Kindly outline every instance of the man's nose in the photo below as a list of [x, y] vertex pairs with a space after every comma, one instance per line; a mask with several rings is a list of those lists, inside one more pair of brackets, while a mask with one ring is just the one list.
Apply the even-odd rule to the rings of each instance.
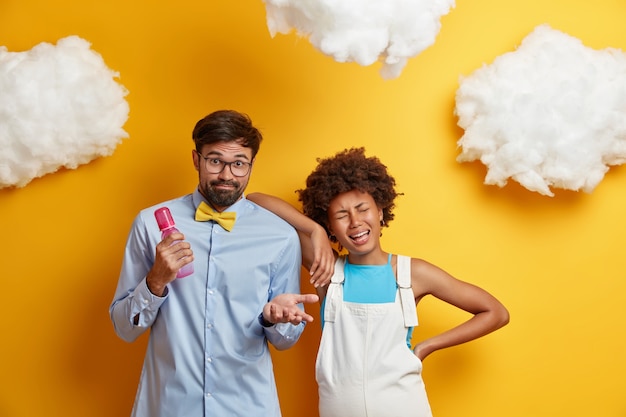
[[231, 170], [231, 166], [230, 164], [226, 164], [223, 168], [221, 172], [219, 173], [218, 177], [225, 180], [227, 179], [231, 179], [234, 177]]

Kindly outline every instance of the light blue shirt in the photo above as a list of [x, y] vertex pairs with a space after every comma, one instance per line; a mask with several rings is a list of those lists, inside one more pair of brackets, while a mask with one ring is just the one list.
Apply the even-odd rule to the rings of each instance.
[[[214, 222], [195, 222], [194, 217], [196, 208], [204, 198], [197, 192], [142, 210], [135, 219], [129, 234], [119, 281], [110, 312], [116, 333], [125, 341], [131, 342], [149, 329], [149, 340], [132, 415], [142, 417], [260, 416], [267, 417], [281, 416], [268, 341], [279, 350], [291, 347], [301, 335], [305, 325], [278, 324], [264, 329], [257, 319], [264, 305], [276, 295], [284, 293], [300, 293], [301, 252], [297, 234], [291, 226], [270, 212], [243, 198], [228, 209], [237, 213], [235, 226], [230, 233]], [[194, 251], [194, 274], [169, 283], [163, 297], [154, 296], [148, 289], [145, 278], [154, 263], [155, 247], [162, 239], [154, 215], [156, 208], [168, 206], [178, 227]], [[132, 323], [138, 314], [138, 325]]]

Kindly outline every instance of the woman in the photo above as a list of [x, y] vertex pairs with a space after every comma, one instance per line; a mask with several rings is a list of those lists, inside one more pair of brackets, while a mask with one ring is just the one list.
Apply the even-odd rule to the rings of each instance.
[[[509, 313], [499, 301], [483, 289], [455, 278], [443, 270], [424, 260], [384, 252], [380, 242], [381, 230], [394, 218], [395, 180], [377, 158], [365, 156], [363, 147], [341, 151], [332, 158], [318, 160], [319, 164], [307, 179], [305, 189], [298, 191], [305, 216], [284, 201], [267, 195], [253, 194], [249, 198], [279, 215], [300, 231], [304, 267], [315, 266], [316, 274], [311, 278], [320, 298], [323, 331], [316, 363], [316, 378], [319, 386], [320, 416], [363, 417], [432, 416], [421, 375], [422, 361], [434, 351], [470, 341], [497, 330], [509, 322]], [[449, 330], [410, 346], [413, 327], [417, 325], [416, 306], [428, 294], [472, 314], [470, 319]], [[340, 252], [347, 251], [347, 255], [325, 252], [318, 239], [322, 230], [337, 244]], [[335, 261], [331, 282], [327, 286], [330, 264]]]

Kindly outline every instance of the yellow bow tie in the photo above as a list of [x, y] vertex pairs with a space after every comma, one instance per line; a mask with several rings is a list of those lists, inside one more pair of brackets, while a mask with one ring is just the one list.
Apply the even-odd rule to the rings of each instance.
[[236, 218], [236, 212], [218, 212], [204, 202], [201, 202], [196, 211], [195, 216], [195, 221], [208, 221], [212, 220], [216, 222], [223, 227], [226, 231], [231, 231], [234, 226]]

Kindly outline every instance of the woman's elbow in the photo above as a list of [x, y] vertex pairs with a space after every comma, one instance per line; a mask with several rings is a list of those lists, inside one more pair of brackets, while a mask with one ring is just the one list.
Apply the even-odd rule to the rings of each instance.
[[496, 326], [495, 328], [498, 329], [508, 324], [510, 320], [510, 315], [508, 310], [502, 305], [497, 310], [494, 315], [494, 319]]

